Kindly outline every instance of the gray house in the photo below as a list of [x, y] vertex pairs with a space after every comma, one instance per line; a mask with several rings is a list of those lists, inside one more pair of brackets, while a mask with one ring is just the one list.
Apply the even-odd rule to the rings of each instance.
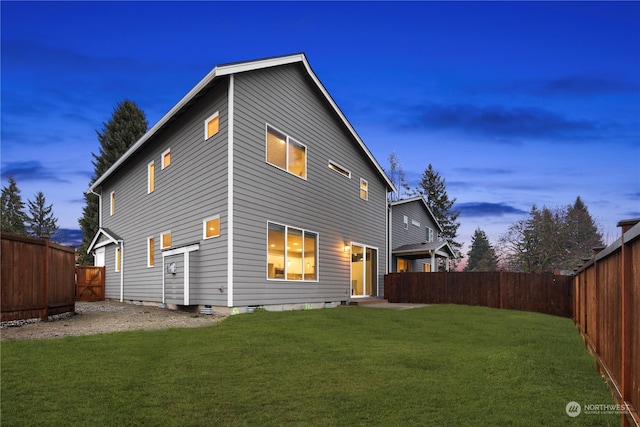
[[438, 272], [438, 259], [443, 259], [444, 269], [449, 270], [449, 260], [455, 256], [451, 246], [445, 241], [441, 241], [438, 236], [442, 229], [422, 196], [390, 203], [390, 225], [389, 230], [391, 245], [391, 252], [389, 272]]
[[255, 306], [277, 309], [320, 307], [360, 297], [381, 295], [388, 257], [388, 217], [387, 192], [395, 188], [312, 70], [304, 54], [285, 56], [217, 66], [209, 73], [87, 190], [100, 197], [100, 229], [88, 250], [94, 254], [96, 265], [106, 266], [106, 298], [128, 301], [229, 310]]

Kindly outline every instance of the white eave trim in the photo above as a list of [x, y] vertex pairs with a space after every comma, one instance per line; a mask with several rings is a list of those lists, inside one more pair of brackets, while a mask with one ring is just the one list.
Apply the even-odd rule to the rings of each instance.
[[90, 186], [87, 192], [91, 192], [98, 187], [119, 167], [148, 140], [158, 131], [178, 112], [186, 105], [202, 90], [213, 81], [216, 77], [294, 63], [302, 62], [307, 72], [349, 131], [359, 144], [392, 192], [397, 190], [380, 165], [346, 118], [320, 81], [311, 68], [304, 53], [290, 55], [217, 66], [211, 71], [193, 88], [167, 113], [131, 147], [100, 177]]
[[[119, 245], [122, 241], [117, 239], [111, 235], [102, 228], [100, 228], [94, 237], [87, 250], [87, 254], [91, 252], [94, 249], [110, 244], [114, 244]], [[100, 236], [100, 235], [104, 235], [108, 240], [104, 242], [97, 244], [96, 243]]]

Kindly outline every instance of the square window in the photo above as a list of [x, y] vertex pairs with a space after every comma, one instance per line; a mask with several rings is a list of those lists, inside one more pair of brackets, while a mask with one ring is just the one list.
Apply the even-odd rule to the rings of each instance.
[[205, 121], [205, 141], [218, 133], [219, 129], [219, 112], [216, 112], [210, 117]]
[[266, 130], [266, 161], [275, 166], [299, 177], [306, 180], [307, 166], [307, 160], [306, 147], [283, 133], [267, 125]]
[[161, 234], [161, 249], [165, 249], [171, 247], [172, 240], [171, 231]]
[[368, 200], [368, 182], [365, 180], [361, 178], [360, 181], [360, 198], [364, 200]]
[[155, 165], [153, 161], [148, 164], [148, 194], [154, 192], [155, 188]]
[[203, 220], [203, 239], [208, 239], [214, 237], [218, 237], [220, 234], [220, 215], [207, 219]]
[[267, 278], [291, 281], [318, 281], [318, 234], [310, 231], [300, 229], [268, 222], [267, 249]]
[[153, 267], [154, 265], [154, 244], [155, 240], [154, 237], [148, 237], [147, 242], [147, 248], [148, 255], [147, 259], [148, 261], [147, 266], [149, 267]]
[[171, 154], [170, 149], [168, 149], [162, 153], [162, 156], [161, 169], [165, 169], [167, 167], [171, 164]]

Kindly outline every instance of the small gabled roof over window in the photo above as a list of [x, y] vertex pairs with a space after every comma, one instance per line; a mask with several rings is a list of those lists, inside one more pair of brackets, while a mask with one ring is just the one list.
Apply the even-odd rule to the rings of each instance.
[[89, 253], [93, 250], [100, 247], [105, 246], [109, 244], [114, 244], [118, 245], [124, 240], [107, 228], [100, 228], [94, 237], [87, 250], [87, 253]]

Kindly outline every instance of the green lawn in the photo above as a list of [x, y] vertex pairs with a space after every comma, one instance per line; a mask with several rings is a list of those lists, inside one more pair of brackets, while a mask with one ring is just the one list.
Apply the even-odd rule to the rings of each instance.
[[583, 404], [613, 404], [611, 398], [571, 320], [541, 314], [463, 306], [440, 305], [404, 311], [359, 307], [290, 312], [259, 312], [231, 317], [217, 325], [204, 328], [130, 332], [49, 340], [3, 342], [1, 349], [1, 426], [135, 426], [313, 425], [324, 426], [370, 425], [389, 426], [458, 426], [509, 425], [513, 426], [620, 425], [620, 415], [580, 415], [574, 419], [566, 416], [565, 407], [570, 400]]

